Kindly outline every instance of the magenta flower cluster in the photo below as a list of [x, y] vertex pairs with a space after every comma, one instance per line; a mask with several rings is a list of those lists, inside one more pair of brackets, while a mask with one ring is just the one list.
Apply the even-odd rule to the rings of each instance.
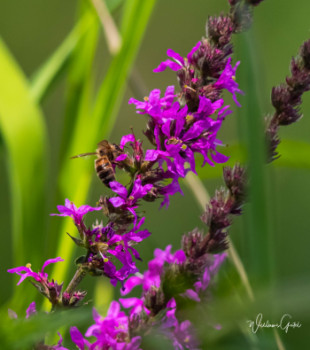
[[[171, 341], [175, 349], [198, 349], [198, 344], [190, 320], [178, 320], [177, 313], [180, 300], [199, 302], [205, 299], [206, 292], [219, 267], [226, 257], [225, 253], [217, 254], [210, 258], [202, 234], [190, 233], [183, 239], [183, 247], [172, 254], [170, 246], [162, 249], [155, 249], [154, 258], [148, 264], [148, 270], [143, 274], [139, 273], [135, 260], [142, 260], [135, 246], [152, 234], [147, 230], [141, 228], [145, 220], [139, 210], [141, 200], [152, 202], [162, 198], [161, 206], [168, 206], [170, 197], [178, 192], [183, 194], [178, 180], [185, 177], [190, 170], [197, 175], [195, 158], [198, 153], [203, 157], [203, 165], [213, 166], [217, 163], [225, 163], [229, 158], [218, 150], [223, 144], [217, 135], [225, 119], [231, 112], [221, 96], [223, 90], [230, 92], [236, 104], [240, 106], [235, 94], [242, 93], [234, 79], [239, 62], [232, 66], [229, 50], [212, 47], [207, 39], [200, 40], [185, 58], [172, 50], [167, 51], [168, 59], [160, 64], [153, 72], [161, 72], [168, 67], [177, 73], [181, 92], [176, 94], [174, 86], [168, 86], [162, 97], [159, 89], [152, 90], [143, 101], [131, 98], [128, 104], [134, 104], [138, 113], [147, 117], [147, 124], [144, 133], [153, 147], [145, 151], [133, 132], [122, 137], [118, 146], [107, 143], [111, 150], [104, 155], [109, 179], [103, 182], [115, 195], [101, 197], [96, 207], [85, 205], [78, 207], [68, 199], [57, 207], [59, 213], [51, 215], [72, 217], [80, 237], [69, 235], [75, 244], [84, 249], [85, 254], [77, 259], [77, 271], [65, 290], [53, 280], [49, 281], [44, 269], [48, 264], [61, 261], [61, 258], [47, 260], [39, 273], [34, 273], [28, 265], [8, 270], [21, 276], [19, 284], [27, 277], [31, 277], [35, 286], [51, 303], [53, 308], [78, 306], [84, 298], [87, 292], [75, 290], [78, 284], [86, 274], [108, 277], [114, 287], [120, 281], [122, 298], [112, 302], [105, 318], [93, 311], [94, 324], [90, 326], [84, 336], [75, 326], [70, 329], [71, 339], [80, 350], [136, 350], [141, 349], [143, 329], [152, 329]], [[107, 219], [105, 226], [102, 222], [88, 226], [85, 221], [85, 214], [101, 211]], [[119, 169], [126, 171], [130, 178], [129, 184], [125, 186], [117, 181], [114, 172]], [[142, 288], [141, 297], [125, 297], [135, 288]], [[63, 349], [62, 338], [52, 349]], [[213, 61], [213, 65], [208, 71], [205, 66]], [[27, 314], [35, 314], [33, 307]], [[184, 280], [184, 273], [191, 277]], [[120, 308], [128, 309], [128, 314]]]

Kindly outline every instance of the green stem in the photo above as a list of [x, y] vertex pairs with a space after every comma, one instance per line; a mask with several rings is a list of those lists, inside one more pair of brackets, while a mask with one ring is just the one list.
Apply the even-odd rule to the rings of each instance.
[[87, 274], [85, 270], [81, 267], [79, 267], [69, 284], [67, 288], [64, 293], [68, 293], [69, 295], [73, 294], [73, 293], [76, 288], [86, 275]]

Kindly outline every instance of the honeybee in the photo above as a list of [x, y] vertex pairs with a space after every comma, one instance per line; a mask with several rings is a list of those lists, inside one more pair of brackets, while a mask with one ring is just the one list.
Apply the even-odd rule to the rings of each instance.
[[95, 161], [95, 169], [98, 176], [103, 183], [108, 187], [110, 187], [110, 182], [115, 181], [115, 172], [114, 168], [112, 164], [117, 157], [123, 153], [122, 149], [118, 145], [109, 143], [107, 140], [102, 140], [104, 141], [99, 142], [96, 152], [85, 153], [77, 155], [71, 158], [77, 158], [86, 156], [91, 155], [97, 155], [97, 159]]

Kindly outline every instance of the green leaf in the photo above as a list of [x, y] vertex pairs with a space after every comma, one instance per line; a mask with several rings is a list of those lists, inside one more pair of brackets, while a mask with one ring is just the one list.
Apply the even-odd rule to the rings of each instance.
[[36, 101], [41, 101], [45, 97], [49, 90], [56, 82], [61, 75], [65, 68], [68, 63], [74, 49], [78, 43], [84, 36], [94, 23], [94, 17], [87, 12], [85, 15], [78, 23], [63, 42], [47, 61], [35, 73], [32, 79], [31, 88], [31, 93], [33, 97]]
[[310, 143], [296, 140], [282, 139], [278, 147], [278, 151], [280, 155], [280, 158], [273, 162], [274, 167], [275, 166], [290, 167], [304, 169], [310, 169]]
[[32, 242], [33, 233], [42, 230], [43, 220], [42, 210], [44, 206], [44, 188], [46, 177], [46, 154], [47, 134], [44, 119], [41, 111], [31, 96], [27, 80], [2, 40], [0, 38], [0, 124], [1, 134], [7, 150], [8, 156], [7, 161], [9, 174], [11, 194], [13, 246], [14, 263], [18, 265], [24, 263], [26, 250], [28, 256], [32, 256], [33, 260], [40, 254], [42, 238]]
[[[44, 64], [36, 71], [31, 80], [31, 94], [36, 101], [42, 101], [52, 87], [61, 76], [69, 62], [75, 48], [80, 41], [96, 22], [96, 17], [91, 12], [87, 12], [78, 22], [62, 43]], [[107, 6], [111, 12], [115, 11], [120, 6], [124, 0], [107, 0]]]

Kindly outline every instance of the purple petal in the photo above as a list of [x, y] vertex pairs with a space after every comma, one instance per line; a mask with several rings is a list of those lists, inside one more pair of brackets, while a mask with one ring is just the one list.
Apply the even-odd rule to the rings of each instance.
[[201, 44], [200, 40], [192, 49], [187, 56], [188, 59], [191, 64], [192, 61], [192, 57], [195, 52], [200, 48]]
[[167, 51], [167, 56], [174, 59], [176, 61], [182, 66], [184, 66], [184, 60], [182, 56], [174, 51], [175, 50], [169, 49]]
[[179, 250], [174, 253], [174, 257], [176, 261], [176, 263], [180, 264], [185, 262], [187, 258], [186, 257], [185, 252], [183, 250]]
[[211, 156], [214, 161], [218, 163], [224, 163], [228, 161], [229, 159], [229, 157], [222, 154], [216, 151], [214, 152], [216, 153], [211, 153]]
[[125, 200], [119, 197], [113, 197], [109, 199], [109, 200], [114, 207], [116, 207], [116, 208], [121, 206], [126, 203]]
[[168, 66], [171, 70], [175, 71], [179, 71], [178, 70], [182, 69], [182, 65], [179, 64], [168, 59], [168, 60], [165, 61], [160, 63], [158, 67], [153, 70], [153, 72], [158, 73], [156, 72], [160, 72], [164, 71]]
[[107, 317], [111, 317], [112, 318], [117, 317], [120, 311], [120, 306], [118, 302], [114, 301], [112, 301], [109, 308], [107, 313]]
[[128, 191], [127, 191], [126, 187], [121, 184], [120, 183], [116, 181], [112, 181], [111, 183], [110, 181], [110, 188], [121, 197], [123, 198], [127, 198]]
[[70, 335], [72, 340], [75, 344], [80, 350], [84, 350], [85, 349], [86, 341], [85, 341], [83, 336], [81, 332], [79, 331], [77, 327], [71, 327], [70, 330]]
[[148, 161], [155, 161], [158, 157], [160, 153], [160, 151], [154, 150], [147, 150], [145, 156], [145, 160]]
[[197, 302], [200, 302], [201, 301], [198, 294], [193, 290], [191, 289], [189, 289], [182, 295], [186, 296], [191, 299]]
[[119, 156], [115, 158], [115, 161], [119, 162], [125, 160], [127, 158], [127, 154], [123, 154], [119, 155]]
[[46, 266], [52, 263], [54, 263], [63, 261], [65, 260], [60, 257], [58, 257], [53, 259], [47, 259], [49, 260], [45, 261], [42, 267], [41, 272], [43, 273]]
[[130, 298], [122, 299], [124, 298], [119, 298], [119, 301], [124, 308], [130, 308], [139, 305], [143, 305], [143, 301], [141, 299], [134, 297]]
[[126, 143], [127, 144], [129, 142], [135, 142], [135, 138], [134, 134], [130, 134], [123, 136], [120, 142], [120, 148], [122, 148], [123, 149]]
[[143, 277], [133, 276], [126, 281], [124, 285], [124, 289], [122, 290], [121, 291], [121, 295], [125, 295], [129, 293], [135, 287], [142, 284], [143, 282]]
[[36, 312], [36, 303], [34, 302], [32, 302], [29, 306], [26, 311], [26, 319], [27, 319], [32, 315], [36, 314], [37, 310]]

